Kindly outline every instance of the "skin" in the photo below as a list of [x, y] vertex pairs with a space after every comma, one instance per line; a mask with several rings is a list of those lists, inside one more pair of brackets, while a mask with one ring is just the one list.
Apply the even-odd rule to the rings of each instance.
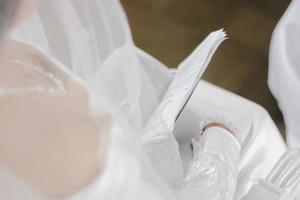
[[[107, 142], [107, 134], [109, 131], [109, 121], [107, 117], [94, 115], [90, 108], [88, 94], [84, 87], [68, 75], [53, 64], [37, 50], [25, 45], [18, 44], [13, 42], [6, 42], [2, 47], [0, 55], [0, 87], [7, 86], [11, 88], [17, 88], [22, 85], [28, 87], [39, 85], [47, 89], [48, 88], [56, 89], [57, 85], [49, 78], [41, 74], [36, 72], [33, 66], [38, 66], [45, 71], [51, 73], [64, 82], [65, 86], [65, 92], [59, 91], [53, 95], [47, 92], [25, 93], [20, 93], [16, 95], [0, 95], [0, 163], [30, 185], [37, 191], [48, 197], [55, 198], [68, 195], [79, 190], [87, 184], [101, 172], [102, 165], [104, 161]], [[26, 66], [17, 62], [12, 62], [17, 59], [25, 62], [30, 65]]]
[[[52, 94], [47, 92], [25, 93], [20, 93], [16, 95], [0, 95], [0, 163], [31, 186], [37, 191], [47, 197], [57, 199], [65, 197], [81, 189], [94, 179], [100, 173], [105, 160], [109, 129], [109, 117], [99, 116], [92, 113], [89, 103], [89, 97], [85, 88], [68, 74], [61, 70], [38, 51], [31, 47], [12, 42], [2, 42], [0, 50], [0, 86], [8, 86], [13, 89], [22, 86], [41, 86], [47, 89], [56, 87], [55, 83], [36, 71], [32, 66], [38, 66], [43, 70], [53, 74], [65, 83], [65, 91]], [[34, 0], [23, 0], [12, 21], [12, 26], [22, 22], [38, 2]], [[223, 125], [219, 124], [214, 126], [229, 130]], [[29, 66], [16, 62], [14, 60], [21, 60]]]
[[[67, 196], [82, 188], [100, 173], [105, 159], [105, 154], [108, 141], [107, 136], [109, 132], [109, 118], [102, 116], [97, 116], [91, 111], [88, 94], [84, 87], [65, 72], [61, 70], [38, 51], [31, 47], [2, 39], [0, 50], [0, 87], [7, 87], [12, 88], [41, 86], [47, 89], [57, 89], [56, 83], [48, 77], [36, 71], [33, 66], [37, 66], [47, 73], [51, 73], [64, 82], [65, 92], [57, 92], [53, 95], [48, 92], [22, 93], [15, 95], [0, 95], [0, 164], [30, 185], [38, 192], [49, 198]], [[22, 22], [31, 12], [37, 4], [37, 0], [22, 0], [11, 20], [11, 27]], [[22, 60], [23, 64], [14, 60]]]

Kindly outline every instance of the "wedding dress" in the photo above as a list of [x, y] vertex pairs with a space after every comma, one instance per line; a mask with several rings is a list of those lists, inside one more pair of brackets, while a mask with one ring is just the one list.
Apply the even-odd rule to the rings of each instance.
[[[211, 199], [219, 199], [220, 197], [228, 199], [232, 199], [234, 193], [235, 181], [232, 177], [236, 174], [240, 146], [234, 137], [229, 132], [219, 128], [210, 128], [199, 142], [194, 141], [194, 146], [195, 158], [192, 166], [187, 174], [183, 188], [168, 194], [168, 187], [160, 177], [155, 178], [156, 173], [152, 168], [150, 162], [147, 167], [147, 155], [140, 153], [141, 157], [139, 159], [139, 145], [138, 140], [135, 147], [135, 141], [134, 137], [127, 134], [116, 125], [113, 125], [109, 141], [113, 141], [108, 146], [108, 152], [107, 159], [104, 165], [106, 166], [99, 176], [96, 176], [90, 184], [79, 192], [59, 199], [115, 199], [119, 198], [120, 193], [124, 199], [140, 198], [147, 199], [175, 199], [175, 193], [179, 196], [178, 199], [197, 199], [200, 195], [204, 198]], [[58, 65], [50, 65], [51, 59], [47, 60], [43, 59], [43, 55], [39, 53], [29, 46], [13, 42], [8, 42], [7, 54], [5, 56], [7, 60], [21, 64], [16, 67], [14, 76], [6, 76], [2, 78], [1, 95], [1, 100], [8, 99], [12, 103], [18, 101], [28, 104], [20, 107], [26, 107], [31, 105], [27, 98], [34, 99], [35, 106], [34, 109], [44, 109], [39, 106], [40, 102], [53, 109], [46, 111], [48, 117], [46, 119], [53, 121], [52, 115], [51, 111], [56, 108], [51, 105], [57, 98], [62, 99], [65, 95], [71, 95], [76, 104], [85, 104], [80, 97], [72, 94], [80, 94], [80, 88], [75, 84], [76, 79], [71, 72], [65, 71]], [[0, 174], [0, 181], [1, 185], [0, 190], [1, 198], [10, 199], [47, 199], [38, 196], [39, 192], [33, 192], [21, 179], [13, 176], [14, 170], [19, 171], [14, 166], [7, 172], [3, 167]], [[31, 58], [37, 58], [41, 65], [37, 65], [37, 62], [27, 62], [31, 59], [23, 59], [22, 54], [23, 53]], [[34, 116], [44, 119], [42, 111], [34, 112]], [[163, 150], [169, 154], [177, 151], [171, 147]], [[74, 115], [67, 117], [73, 117], [77, 115], [73, 108], [64, 112], [70, 112]], [[159, 142], [156, 147], [161, 150], [164, 142]], [[20, 86], [18, 80], [13, 80], [17, 77], [21, 79], [24, 85]], [[84, 160], [80, 160], [80, 155], [78, 155], [79, 165], [84, 165]], [[35, 162], [32, 155], [30, 154], [28, 162]], [[11, 69], [4, 70], [5, 65], [2, 65], [2, 72], [10, 72]], [[85, 132], [87, 138], [88, 136], [88, 130], [79, 125]], [[172, 160], [164, 164], [171, 168]], [[38, 166], [32, 166], [37, 174], [39, 170]], [[25, 114], [30, 120], [35, 119], [29, 114]], [[5, 164], [10, 163], [1, 156], [2, 160]], [[74, 117], [72, 121], [83, 124]], [[11, 78], [11, 82], [7, 83], [5, 78]], [[25, 126], [24, 131], [30, 131], [31, 129]], [[40, 121], [36, 119], [36, 126], [39, 126]], [[73, 132], [73, 137], [79, 137], [79, 135]], [[131, 147], [125, 145], [128, 139]], [[72, 101], [65, 101], [61, 102], [72, 104]], [[50, 160], [52, 156], [43, 155]], [[18, 123], [18, 127], [22, 127], [22, 123]], [[1, 101], [2, 107], [6, 101]], [[78, 145], [78, 149], [85, 150]], [[63, 104], [62, 106], [66, 107], [70, 105]], [[45, 77], [47, 81], [41, 81]], [[21, 136], [17, 134], [19, 141]], [[9, 148], [5, 149], [3, 151], [9, 151]], [[75, 106], [78, 110], [81, 107]], [[17, 116], [16, 118], [9, 121], [17, 120]], [[41, 149], [38, 145], [36, 149]], [[67, 123], [66, 119], [62, 122]], [[85, 141], [82, 137], [81, 142]], [[49, 168], [51, 171], [56, 169]], [[15, 68], [14, 65], [9, 68]], [[44, 100], [53, 100], [49, 102]], [[44, 133], [40, 136], [46, 136]], [[219, 141], [220, 145], [215, 143]], [[31, 143], [39, 145], [40, 143]], [[46, 128], [44, 123], [41, 124]], [[226, 144], [227, 147], [221, 146]], [[25, 78], [29, 75], [29, 79]], [[71, 87], [73, 83], [75, 87]], [[21, 147], [23, 143], [19, 143]], [[56, 148], [56, 152], [60, 151]], [[61, 167], [65, 164], [61, 163]], [[70, 137], [69, 142], [72, 142]], [[24, 167], [27, 165], [20, 165]], [[4, 112], [6, 111], [1, 107]]]
[[300, 129], [298, 124], [300, 119], [300, 109], [299, 104], [300, 98], [300, 94], [299, 90], [300, 86], [299, 54], [300, 50], [299, 46], [300, 42], [300, 24], [299, 20], [300, 16], [300, 4], [299, 0], [293, 0], [274, 31], [271, 43], [269, 63], [269, 85], [272, 92], [277, 101], [280, 108], [283, 114], [286, 130], [287, 143], [292, 148], [300, 148]]
[[[271, 119], [265, 110], [253, 103], [210, 84], [204, 81], [200, 81], [189, 103], [177, 121], [174, 133], [163, 139], [155, 143], [149, 140], [150, 148], [144, 146], [142, 130], [162, 98], [173, 78], [172, 73], [161, 63], [134, 45], [126, 18], [120, 4], [117, 0], [92, 0], [88, 1], [76, 0], [67, 0], [63, 1], [42, 1], [36, 12], [24, 23], [11, 33], [11, 37], [15, 40], [34, 47], [44, 54], [47, 58], [68, 72], [70, 76], [81, 81], [83, 86], [89, 91], [91, 105], [96, 112], [108, 112], [114, 120], [105, 168], [101, 175], [97, 176], [91, 183], [78, 192], [64, 199], [86, 200], [107, 199], [191, 199], [200, 197], [204, 199], [241, 199], [247, 192], [255, 181], [266, 176], [278, 159], [286, 150], [284, 143]], [[20, 180], [7, 169], [2, 169], [0, 173], [0, 194], [6, 199], [44, 199], [39, 193], [30, 188], [24, 181]], [[194, 156], [190, 147], [191, 135], [199, 130], [198, 124], [204, 119], [219, 120], [231, 126], [237, 135], [237, 139], [219, 129], [211, 129], [209, 134], [203, 137], [199, 144], [194, 143]], [[165, 160], [161, 160], [160, 154], [171, 155]], [[161, 167], [170, 170], [161, 171]], [[183, 164], [176, 162], [182, 159]], [[154, 155], [154, 159], [148, 158]]]

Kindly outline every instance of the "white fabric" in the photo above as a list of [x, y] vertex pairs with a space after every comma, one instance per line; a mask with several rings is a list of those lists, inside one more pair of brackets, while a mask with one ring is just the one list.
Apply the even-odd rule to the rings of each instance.
[[2, 199], [17, 200], [24, 199], [37, 200], [41, 200], [42, 198], [37, 194], [25, 183], [21, 181], [11, 173], [7, 170], [1, 167], [0, 168], [0, 198]]
[[[42, 2], [39, 9], [31, 19], [13, 33], [13, 37], [18, 40], [35, 46], [48, 54], [54, 55], [55, 59], [59, 60], [88, 85], [96, 107], [102, 107], [103, 102], [98, 100], [107, 97], [110, 107], [114, 107], [114, 111], [126, 128], [123, 133], [130, 132], [141, 133], [143, 126], [158, 104], [172, 77], [170, 72], [153, 58], [135, 47], [128, 32], [128, 26], [119, 5], [118, 1], [66, 1], [57, 2], [49, 1]], [[118, 178], [113, 175], [117, 170], [124, 181], [119, 183], [122, 188], [131, 177], [132, 188], [137, 187], [143, 190], [145, 195], [150, 199], [157, 199], [152, 196], [165, 197], [168, 193], [164, 187], [155, 188], [147, 196], [145, 192], [151, 189], [151, 182], [157, 183], [159, 179], [166, 181], [165, 188], [174, 186], [170, 180], [177, 178], [176, 188], [169, 188], [181, 198], [185, 198], [186, 193], [181, 191], [183, 178], [177, 142], [172, 134], [169, 138], [153, 141], [143, 141], [147, 152], [151, 157], [152, 164], [161, 163], [166, 171], [156, 180], [150, 167], [145, 166], [138, 158], [132, 158], [136, 163], [136, 167], [145, 173], [137, 173], [137, 177], [132, 176], [127, 177], [125, 160], [130, 160], [130, 155], [119, 154], [110, 162], [118, 162], [124, 169], [108, 167], [108, 172], [113, 169], [105, 185], [118, 187], [116, 183], [112, 184]], [[205, 44], [199, 47], [188, 61], [198, 65], [207, 64], [216, 48], [224, 38], [224, 32], [210, 36]], [[222, 183], [216, 183], [214, 187], [207, 188], [207, 181], [213, 182], [210, 177], [202, 181], [202, 190], [194, 192], [199, 195], [210, 194], [212, 200], [225, 195], [230, 199], [234, 196], [236, 180], [228, 174], [229, 178], [234, 184]], [[91, 193], [98, 197], [114, 198], [114, 195], [121, 195], [126, 199], [126, 193], [139, 199], [140, 192], [135, 190], [121, 191], [110, 187], [105, 191], [98, 190]], [[236, 167], [239, 162], [235, 159], [228, 159], [236, 161], [228, 166], [227, 159], [224, 166], [224, 174], [232, 165], [236, 177]], [[139, 143], [139, 138], [143, 135], [136, 135], [134, 139], [127, 133], [127, 142], [134, 146], [135, 142]], [[230, 189], [217, 192], [221, 184]], [[35, 26], [40, 27], [40, 32], [29, 31]], [[163, 153], [168, 160], [157, 160]], [[133, 154], [137, 156], [141, 150], [135, 149]], [[112, 150], [118, 149], [123, 144], [118, 144]], [[100, 13], [92, 12], [97, 6]], [[86, 12], [82, 11], [78, 8], [87, 8]], [[49, 18], [55, 14], [56, 19]], [[181, 170], [172, 171], [172, 168]], [[147, 181], [148, 187], [143, 183]], [[201, 176], [209, 176], [209, 173]], [[113, 13], [117, 16], [112, 18]], [[144, 176], [149, 177], [144, 180]], [[60, 41], [61, 36], [64, 40]], [[99, 31], [96, 30], [99, 25]]]
[[269, 66], [269, 85], [272, 92], [278, 102], [278, 104], [284, 116], [286, 128], [287, 143], [292, 148], [300, 148], [300, 128], [299, 124], [300, 120], [300, 108], [299, 104], [300, 100], [300, 0], [293, 0], [282, 18], [278, 24], [274, 32], [271, 44]]
[[158, 170], [162, 177], [167, 181], [169, 185], [175, 188], [180, 187], [182, 184], [183, 170], [178, 149], [178, 145], [174, 137], [173, 132], [176, 119], [191, 95], [212, 57], [217, 48], [225, 38], [225, 33], [221, 30], [211, 33], [196, 49], [191, 55], [181, 63], [165, 94], [157, 108], [156, 108], [148, 121], [142, 131], [143, 135], [142, 140], [148, 155], [154, 166]]
[[[13, 38], [34, 46], [42, 51], [52, 60], [56, 60], [65, 66], [88, 86], [95, 108], [104, 107], [104, 100], [105, 96], [112, 110], [119, 116], [116, 120], [121, 119], [124, 131], [119, 130], [117, 135], [124, 139], [117, 143], [118, 139], [114, 136], [107, 168], [101, 177], [96, 178], [96, 183], [79, 193], [74, 195], [71, 199], [114, 199], [118, 198], [129, 199], [175, 199], [175, 193], [181, 198], [185, 199], [186, 193], [179, 188], [175, 191], [166, 184], [164, 179], [157, 175], [151, 164], [146, 165], [147, 157], [139, 147], [139, 135], [132, 136], [128, 133], [139, 133], [161, 98], [172, 77], [170, 72], [153, 58], [135, 47], [131, 38], [127, 23], [118, 1], [66, 1], [43, 1], [35, 14], [26, 22], [13, 32]], [[207, 188], [210, 176], [208, 180], [203, 179], [202, 186], [207, 186], [200, 189], [194, 189], [198, 195], [210, 194], [212, 200], [225, 195], [229, 197], [234, 197], [235, 184], [220, 183], [230, 189], [218, 192], [219, 183], [217, 182], [214, 187]], [[175, 153], [180, 159], [174, 135], [165, 141], [160, 141], [157, 147], [170, 155]], [[175, 163], [171, 160], [165, 162], [165, 166], [177, 168], [180, 163]], [[201, 46], [204, 52], [208, 51], [208, 58], [204, 60], [206, 64], [211, 57], [210, 47]], [[155, 143], [145, 142], [153, 147], [147, 152], [155, 156]], [[177, 176], [183, 180], [182, 173], [168, 173], [168, 177]], [[235, 176], [237, 163], [236, 159], [229, 159], [236, 161], [229, 166], [235, 166]], [[225, 161], [224, 170], [230, 168]], [[192, 58], [202, 58], [202, 53]], [[229, 177], [232, 182], [237, 182], [233, 178]], [[208, 42], [214, 41], [213, 36]], [[166, 144], [166, 149], [160, 148]], [[211, 175], [206, 173], [202, 176]], [[104, 184], [105, 188], [101, 189]]]
[[[204, 177], [196, 181], [202, 186], [187, 191], [183, 188], [172, 188], [160, 174], [154, 169], [141, 148], [141, 136], [140, 131], [158, 104], [171, 80], [172, 75], [167, 68], [150, 56], [134, 46], [127, 21], [121, 6], [117, 0], [72, 0], [48, 1], [44, 0], [41, 4], [37, 12], [14, 32], [12, 37], [16, 39], [30, 44], [40, 49], [52, 60], [62, 63], [64, 67], [69, 69], [72, 75], [82, 80], [90, 92], [93, 106], [97, 109], [109, 110], [117, 124], [113, 126], [112, 141], [110, 147], [106, 169], [100, 177], [96, 177], [95, 182], [78, 193], [68, 199], [76, 200], [117, 199], [149, 199], [153, 200], [184, 199], [206, 197], [206, 199], [233, 199], [240, 199], [257, 179], [266, 176], [276, 161], [285, 150], [285, 146], [275, 126], [267, 113], [258, 106], [239, 97], [215, 87], [205, 82], [200, 82], [189, 104], [182, 114], [177, 124], [175, 131], [179, 144], [182, 159], [185, 164], [186, 172], [189, 168], [187, 163], [199, 163], [200, 159], [192, 160], [190, 145], [191, 136], [186, 133], [196, 133], [199, 122], [203, 119], [219, 117], [234, 124], [239, 135], [241, 146], [241, 159], [238, 166], [238, 149], [232, 139], [217, 133], [219, 140], [215, 142], [217, 158], [209, 155], [211, 149], [204, 154], [213, 161], [210, 166], [214, 166], [221, 161], [224, 165], [223, 171], [217, 167], [214, 172], [217, 177], [228, 170], [239, 170], [237, 183], [233, 172], [226, 175], [234, 184], [224, 181], [217, 182], [213, 187], [209, 187], [213, 177], [210, 172], [203, 171], [198, 175]], [[168, 143], [172, 146], [165, 151], [177, 151], [178, 144], [172, 136]], [[19, 195], [23, 197], [21, 186], [11, 184]], [[233, 144], [225, 149], [220, 148], [222, 143]], [[206, 140], [211, 148], [214, 144], [211, 140]], [[234, 195], [235, 185], [237, 185], [236, 195]], [[221, 160], [225, 154], [227, 159]]]
[[186, 185], [184, 189], [186, 194], [186, 199], [199, 199], [199, 188], [205, 192], [200, 193], [203, 199], [211, 199], [215, 196], [219, 199], [234, 199], [237, 180], [238, 164], [240, 160], [240, 145], [234, 136], [230, 132], [220, 128], [213, 127], [206, 130], [199, 141], [193, 140], [193, 159], [187, 170], [185, 178]]
[[[95, 77], [102, 82], [98, 84], [103, 85], [104, 93], [110, 97], [119, 108], [126, 117], [135, 128], [141, 128], [142, 126], [158, 103], [163, 92], [171, 79], [171, 75], [165, 67], [157, 61], [153, 59], [148, 55], [135, 48], [131, 36], [128, 24], [120, 4], [117, 0], [108, 1], [104, 0], [98, 1], [94, 0], [90, 1], [75, 0], [51, 1], [43, 0], [38, 10], [32, 17], [15, 32], [14, 37], [36, 46], [52, 55], [84, 81], [91, 81]], [[110, 91], [116, 91], [114, 94]], [[148, 106], [139, 106], [143, 104]], [[147, 91], [147, 95], [143, 94]]]
[[266, 181], [284, 190], [289, 194], [290, 198], [291, 199], [295, 199], [298, 195], [300, 198], [300, 155], [298, 151], [287, 151], [279, 160], [274, 167], [266, 179]]
[[239, 200], [245, 195], [254, 183], [258, 180], [266, 177], [276, 162], [287, 149], [278, 130], [267, 112], [261, 107], [256, 104], [204, 81], [201, 81], [198, 86], [187, 107], [183, 112], [177, 122], [174, 134], [179, 142], [180, 146], [181, 155], [185, 168], [192, 159], [192, 153], [190, 149], [190, 138], [192, 134], [198, 131], [198, 122], [204, 119], [218, 119], [224, 121], [229, 124], [234, 128], [240, 139], [241, 147], [241, 151], [238, 174], [237, 186], [235, 199]]

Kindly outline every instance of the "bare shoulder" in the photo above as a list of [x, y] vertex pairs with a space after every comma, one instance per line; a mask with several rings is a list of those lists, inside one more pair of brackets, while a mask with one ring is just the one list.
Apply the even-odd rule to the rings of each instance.
[[38, 50], [24, 44], [15, 43], [11, 43], [1, 50], [0, 62], [0, 163], [9, 169], [19, 177], [23, 179], [36, 189], [47, 195], [51, 196], [68, 194], [79, 189], [94, 177], [98, 170], [99, 160], [99, 141], [103, 139], [104, 132], [98, 118], [94, 116], [89, 107], [88, 95], [84, 87], [75, 81]]

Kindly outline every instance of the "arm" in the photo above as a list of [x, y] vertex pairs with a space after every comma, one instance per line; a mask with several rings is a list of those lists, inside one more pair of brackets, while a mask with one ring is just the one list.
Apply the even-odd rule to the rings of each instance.
[[202, 129], [202, 133], [193, 139], [193, 145], [194, 157], [190, 166], [188, 169], [184, 179], [185, 181], [185, 186], [183, 193], [186, 199], [197, 199], [200, 197], [204, 199], [233, 199], [235, 192], [240, 150], [240, 146], [238, 142], [230, 129], [223, 125], [218, 123], [209, 123]]

